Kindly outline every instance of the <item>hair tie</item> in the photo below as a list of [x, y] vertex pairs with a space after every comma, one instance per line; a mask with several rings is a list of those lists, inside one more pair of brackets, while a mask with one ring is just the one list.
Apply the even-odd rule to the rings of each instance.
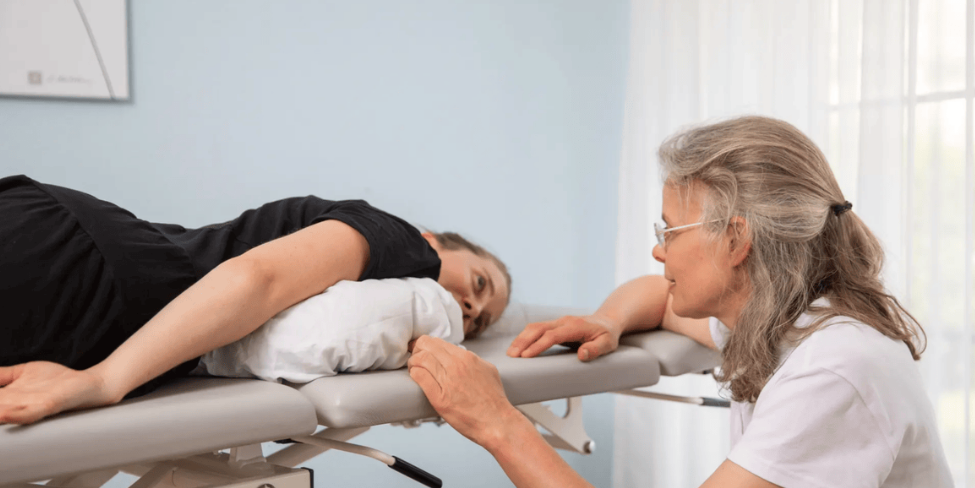
[[846, 201], [842, 204], [837, 204], [830, 207], [835, 216], [839, 217], [843, 213], [852, 209], [853, 205], [850, 201]]

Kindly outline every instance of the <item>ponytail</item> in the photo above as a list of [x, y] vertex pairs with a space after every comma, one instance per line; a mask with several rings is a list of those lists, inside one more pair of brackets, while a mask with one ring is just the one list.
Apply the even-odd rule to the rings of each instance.
[[[740, 268], [750, 287], [750, 296], [723, 351], [722, 369], [717, 378], [728, 383], [734, 400], [754, 402], [777, 367], [781, 345], [797, 342], [822, 326], [827, 319], [838, 316], [850, 317], [906, 344], [914, 358], [918, 360], [926, 344], [923, 329], [892, 295], [886, 293], [880, 277], [884, 255], [880, 242], [852, 210], [852, 204], [846, 201], [822, 152], [800, 131], [783, 121], [762, 117], [743, 117], [684, 131], [663, 142], [659, 154], [665, 184], [684, 187], [698, 181], [708, 187], [703, 204], [704, 227], [711, 239], [717, 239], [735, 216], [745, 219], [751, 250]], [[798, 318], [808, 311], [819, 315], [812, 325], [800, 330], [794, 326]], [[827, 307], [810, 309], [811, 303], [820, 296], [830, 299]]]

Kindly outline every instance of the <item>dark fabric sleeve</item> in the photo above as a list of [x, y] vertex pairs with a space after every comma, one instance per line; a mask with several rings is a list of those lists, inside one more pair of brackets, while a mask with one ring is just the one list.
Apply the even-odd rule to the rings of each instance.
[[441, 262], [436, 252], [423, 237], [418, 229], [401, 219], [376, 208], [361, 200], [336, 201], [328, 210], [315, 218], [310, 224], [332, 219], [346, 223], [364, 236], [369, 245], [369, 263], [359, 280], [388, 278], [411, 277], [438, 279]]
[[370, 247], [369, 264], [359, 280], [375, 278], [420, 277], [439, 278], [440, 258], [416, 228], [403, 220], [373, 207], [361, 200], [332, 201], [312, 196], [305, 196], [274, 201], [244, 212], [237, 218], [226, 223], [188, 230], [178, 226], [155, 224], [157, 229], [182, 246], [193, 259], [200, 278], [222, 262], [242, 254], [255, 247], [323, 221], [333, 219], [346, 223], [365, 237]]

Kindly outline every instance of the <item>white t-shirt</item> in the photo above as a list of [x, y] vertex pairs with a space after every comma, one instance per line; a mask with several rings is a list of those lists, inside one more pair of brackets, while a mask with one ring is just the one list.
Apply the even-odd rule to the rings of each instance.
[[[787, 348], [781, 353], [779, 366], [754, 403], [731, 402], [731, 450], [728, 459], [765, 480], [787, 488], [798, 487], [952, 487], [953, 483], [939, 436], [933, 410], [922, 384], [920, 372], [905, 343], [887, 337], [875, 329], [848, 317], [835, 317], [794, 348]], [[710, 320], [711, 333], [716, 345], [723, 349], [731, 332], [716, 318]], [[807, 313], [797, 320], [797, 327], [808, 327], [816, 317]], [[820, 298], [813, 305], [827, 306], [828, 302]]]

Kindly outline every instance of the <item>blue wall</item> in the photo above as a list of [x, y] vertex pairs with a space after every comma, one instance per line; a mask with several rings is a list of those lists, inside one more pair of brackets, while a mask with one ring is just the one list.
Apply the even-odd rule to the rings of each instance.
[[[41, 181], [77, 188], [115, 202], [146, 219], [194, 226], [232, 218], [242, 210], [279, 197], [309, 194], [330, 198], [360, 198], [431, 229], [460, 231], [499, 254], [512, 269], [516, 301], [595, 307], [612, 288], [618, 164], [621, 142], [629, 3], [622, 0], [494, 1], [341, 1], [139, 0], [130, 4], [132, 102], [122, 103], [0, 98], [0, 174], [25, 173]], [[451, 486], [506, 486], [504, 475], [488, 454], [450, 429], [428, 426], [415, 431], [382, 426], [357, 439], [431, 469]], [[372, 461], [337, 452], [311, 464], [325, 486], [416, 486]], [[595, 456], [566, 456], [596, 486], [610, 485], [612, 400], [595, 396], [586, 400], [588, 427], [599, 447]]]

